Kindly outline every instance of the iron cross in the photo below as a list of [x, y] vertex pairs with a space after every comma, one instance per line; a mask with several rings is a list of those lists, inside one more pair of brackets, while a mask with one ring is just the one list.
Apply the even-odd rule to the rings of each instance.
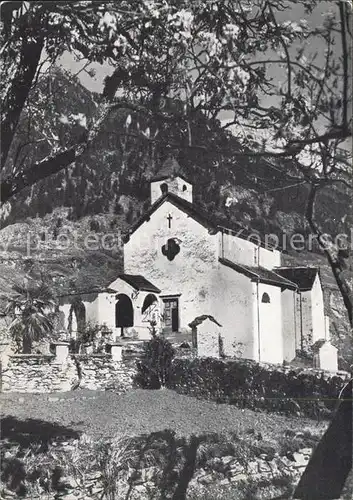
[[172, 215], [171, 217], [170, 213], [167, 218], [168, 222], [168, 227], [171, 228]]

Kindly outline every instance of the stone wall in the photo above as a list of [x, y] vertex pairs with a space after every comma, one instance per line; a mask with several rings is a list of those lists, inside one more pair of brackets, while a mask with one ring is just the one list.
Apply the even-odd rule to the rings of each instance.
[[62, 391], [69, 391], [72, 387], [77, 379], [76, 369], [73, 360], [69, 357], [66, 364], [56, 363], [55, 356], [45, 355], [20, 355], [13, 355], [9, 357], [7, 367], [3, 370], [2, 377], [2, 392], [26, 392], [39, 393]]
[[9, 355], [6, 360], [2, 359], [4, 367], [1, 374], [2, 392], [21, 392], [38, 393], [61, 392], [69, 391], [78, 387], [93, 390], [102, 390], [113, 389], [122, 392], [132, 387], [134, 376], [136, 372], [136, 360], [137, 354], [132, 354], [126, 346], [126, 356], [122, 346], [114, 346], [109, 354], [75, 355], [68, 354], [68, 346], [62, 343], [55, 346], [55, 355]]
[[76, 363], [79, 363], [82, 372], [81, 377], [80, 388], [94, 390], [103, 390], [112, 389], [121, 391], [125, 391], [133, 386], [133, 380], [136, 373], [135, 362], [132, 360], [113, 361], [111, 355], [107, 354], [108, 355], [76, 355], [75, 357]]

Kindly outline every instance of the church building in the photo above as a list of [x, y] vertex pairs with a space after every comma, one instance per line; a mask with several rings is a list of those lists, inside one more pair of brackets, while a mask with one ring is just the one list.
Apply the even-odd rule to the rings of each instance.
[[[298, 352], [306, 349], [320, 340], [328, 340], [328, 324], [325, 319], [323, 293], [319, 269], [310, 267], [282, 267], [281, 250], [270, 247], [240, 227], [230, 226], [229, 221], [217, 218], [196, 206], [193, 201], [193, 186], [183, 174], [175, 159], [167, 159], [160, 172], [150, 183], [151, 206], [130, 228], [124, 240], [124, 273], [97, 294], [81, 297], [85, 312], [85, 318], [100, 324], [105, 323], [115, 334], [143, 339], [150, 338], [151, 328], [176, 337], [181, 333], [190, 333], [190, 323], [203, 314], [213, 316], [220, 325], [224, 356], [238, 356], [263, 362], [280, 363], [293, 360]], [[62, 307], [68, 317], [70, 305], [68, 300]]]

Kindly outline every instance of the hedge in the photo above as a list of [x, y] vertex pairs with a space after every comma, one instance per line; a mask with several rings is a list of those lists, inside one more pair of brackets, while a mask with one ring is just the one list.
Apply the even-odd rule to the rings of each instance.
[[237, 359], [227, 360], [211, 358], [198, 358], [194, 359], [175, 359], [172, 364], [167, 386], [180, 393], [244, 408], [264, 410], [274, 412], [320, 418], [330, 418], [337, 404], [338, 395], [348, 378], [348, 374], [329, 374], [308, 369], [284, 367], [260, 364], [254, 361]]

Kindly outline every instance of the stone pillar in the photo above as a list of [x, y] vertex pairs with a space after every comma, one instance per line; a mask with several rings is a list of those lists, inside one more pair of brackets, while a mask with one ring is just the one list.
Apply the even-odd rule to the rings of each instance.
[[334, 371], [334, 372], [338, 371], [338, 361], [337, 348], [328, 342], [324, 342], [317, 350], [314, 354], [313, 360], [314, 362], [314, 367], [323, 370], [330, 371]]
[[7, 368], [9, 357], [12, 353], [11, 345], [10, 342], [0, 342], [0, 357], [1, 369], [3, 370]]
[[52, 345], [54, 346], [55, 352], [55, 357], [54, 362], [58, 364], [62, 364], [66, 363], [69, 353], [69, 343], [65, 341], [57, 341], [59, 342], [54, 342]]
[[122, 361], [122, 359], [123, 345], [120, 343], [113, 343], [111, 344], [107, 344], [108, 350], [108, 352], [110, 352], [112, 360], [113, 361]]

